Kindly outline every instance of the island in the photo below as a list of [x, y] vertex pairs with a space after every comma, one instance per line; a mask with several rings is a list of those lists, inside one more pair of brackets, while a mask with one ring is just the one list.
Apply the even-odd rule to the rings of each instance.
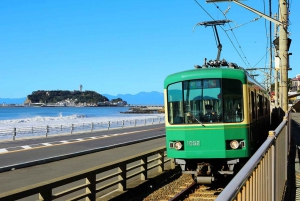
[[95, 107], [106, 106], [106, 107], [111, 106], [127, 106], [127, 102], [119, 98], [110, 100], [106, 97], [94, 91], [82, 91], [76, 90], [72, 91], [64, 90], [38, 90], [27, 96], [27, 98], [24, 103], [24, 106], [31, 106], [50, 107], [73, 106]]

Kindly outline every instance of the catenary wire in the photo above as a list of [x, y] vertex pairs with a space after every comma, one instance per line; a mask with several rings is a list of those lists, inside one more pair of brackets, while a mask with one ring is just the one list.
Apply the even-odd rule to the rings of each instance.
[[[241, 46], [240, 43], [239, 43], [237, 38], [232, 29], [231, 30], [233, 35], [237, 43], [239, 48], [240, 48], [240, 50], [243, 55], [249, 66], [247, 67], [251, 66], [250, 63], [247, 58], [243, 51]], [[217, 8], [224, 16], [227, 20], [228, 18], [226, 16], [226, 14], [225, 14], [220, 10], [219, 6], [217, 6], [214, 2], [214, 4]], [[229, 24], [230, 29], [231, 27], [231, 25]], [[225, 31], [226, 33], [226, 30]]]
[[[247, 65], [243, 58], [237, 49], [227, 33], [224, 29], [224, 28], [220, 26], [223, 31], [224, 31], [232, 45], [236, 51], [239, 56], [246, 66], [247, 66]], [[205, 10], [197, 0], [194, 0], [198, 5], [211, 19], [215, 21], [215, 19]]]

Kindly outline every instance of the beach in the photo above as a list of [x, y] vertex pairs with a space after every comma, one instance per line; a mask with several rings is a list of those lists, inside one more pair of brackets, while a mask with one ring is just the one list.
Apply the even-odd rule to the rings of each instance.
[[[158, 119], [164, 118], [164, 114], [130, 114], [120, 113], [127, 111], [129, 107], [0, 107], [0, 140], [7, 139], [12, 139], [14, 132], [18, 131], [23, 134], [26, 130], [26, 137], [35, 136], [44, 136], [48, 125], [48, 129], [55, 128], [60, 133], [72, 132], [72, 125], [77, 132], [81, 129], [91, 130], [91, 128], [96, 129], [103, 129], [108, 128], [108, 126], [114, 127], [135, 125], [135, 123], [140, 124], [150, 123], [155, 119], [159, 121]], [[54, 134], [54, 130], [48, 134]]]

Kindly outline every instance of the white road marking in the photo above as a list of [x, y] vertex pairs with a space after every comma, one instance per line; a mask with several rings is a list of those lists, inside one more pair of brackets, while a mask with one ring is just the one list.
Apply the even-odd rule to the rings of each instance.
[[0, 153], [4, 153], [9, 151], [5, 149], [0, 149]]
[[[94, 137], [89, 137], [87, 138], [94, 139], [98, 139], [102, 138], [115, 136], [129, 134], [137, 133], [147, 131], [154, 130], [158, 130], [156, 129], [145, 129], [147, 130], [142, 130], [127, 132], [114, 134], [98, 136]], [[72, 143], [69, 141], [64, 140], [62, 141], [56, 141], [49, 143], [40, 143], [43, 144], [45, 146], [51, 146], [55, 145], [53, 143], [57, 142], [66, 143]], [[0, 149], [0, 154], [3, 153], [11, 152], [10, 151], [6, 149], [18, 148], [20, 147], [8, 147], [10, 148], [4, 148]], [[24, 149], [32, 149], [34, 148], [30, 146], [36, 145], [38, 144], [34, 144], [32, 145], [19, 146]], [[85, 141], [85, 139], [76, 139], [74, 140], [81, 141]], [[14, 151], [19, 151], [17, 150], [16, 150]], [[300, 150], [300, 147], [299, 148]]]
[[27, 145], [23, 146], [21, 146], [22, 148], [26, 149], [30, 149], [33, 148]]
[[42, 143], [43, 145], [48, 146], [52, 146], [52, 144], [48, 143]]

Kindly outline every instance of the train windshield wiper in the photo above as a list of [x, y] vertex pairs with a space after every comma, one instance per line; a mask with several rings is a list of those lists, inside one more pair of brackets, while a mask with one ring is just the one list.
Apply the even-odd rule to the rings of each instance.
[[195, 117], [193, 116], [194, 119], [200, 124], [204, 127], [206, 126], [199, 120]]

